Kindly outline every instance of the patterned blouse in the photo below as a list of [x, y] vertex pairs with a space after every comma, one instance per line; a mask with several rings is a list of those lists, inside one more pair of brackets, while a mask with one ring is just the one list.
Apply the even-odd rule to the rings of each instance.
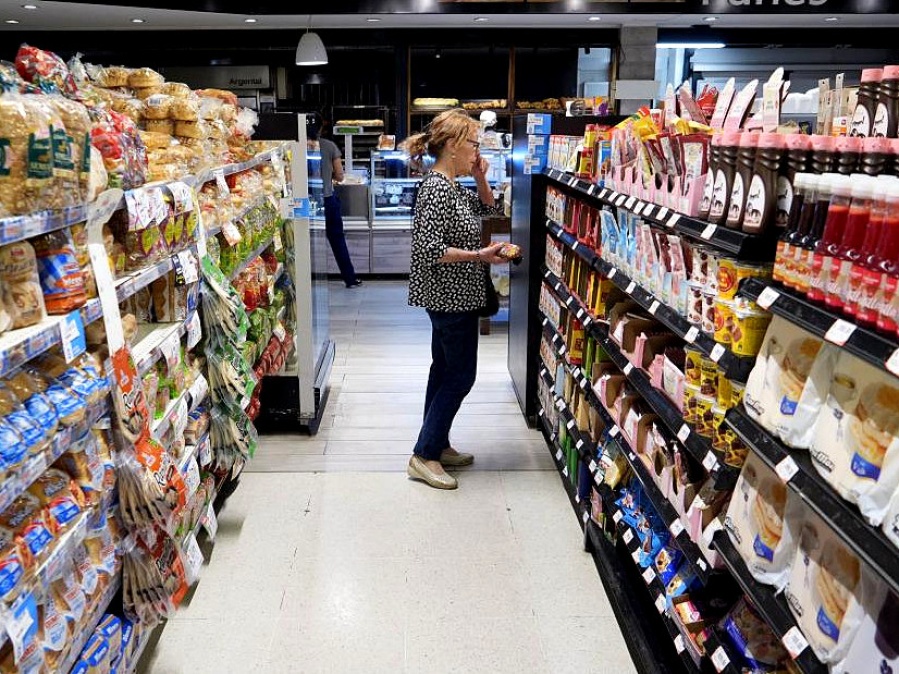
[[483, 264], [475, 262], [438, 263], [450, 247], [472, 251], [481, 249], [481, 216], [500, 214], [500, 208], [484, 205], [477, 194], [437, 172], [430, 172], [421, 181], [414, 211], [412, 238], [411, 269], [408, 304], [440, 312], [457, 313], [477, 310], [486, 305]]

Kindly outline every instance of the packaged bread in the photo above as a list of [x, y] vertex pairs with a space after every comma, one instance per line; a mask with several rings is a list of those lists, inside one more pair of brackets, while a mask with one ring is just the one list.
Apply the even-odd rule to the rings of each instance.
[[7, 527], [0, 527], [0, 599], [7, 600], [16, 596], [24, 581], [30, 562], [26, 552], [17, 543], [14, 531]]
[[168, 119], [172, 103], [174, 99], [170, 96], [162, 94], [156, 94], [149, 97], [144, 100], [144, 107], [143, 114], [145, 119], [152, 120]]
[[766, 335], [755, 365], [747, 381], [743, 401], [748, 414], [790, 446], [804, 449], [810, 447], [814, 423], [822, 407], [838, 351], [836, 347], [824, 344], [822, 340], [813, 336], [781, 317], [775, 316]]
[[50, 116], [46, 107], [35, 102], [36, 96], [27, 97], [8, 92], [0, 94], [0, 147], [5, 147], [5, 170], [0, 173], [0, 217], [25, 214], [47, 208], [53, 208], [53, 172]]
[[65, 615], [65, 603], [61, 595], [51, 587], [45, 595], [44, 600], [39, 607], [40, 629], [41, 638], [47, 664], [53, 671], [57, 671], [60, 658], [73, 634]]
[[177, 98], [173, 99], [170, 109], [170, 118], [175, 121], [195, 122], [199, 120], [200, 100], [194, 97], [189, 98]]
[[12, 318], [12, 328], [17, 329], [30, 326], [42, 321], [46, 314], [43, 295], [39, 281], [37, 261], [34, 249], [26, 240], [0, 247], [0, 282], [4, 298], [4, 306]]
[[146, 120], [145, 125], [146, 130], [154, 133], [171, 137], [174, 133], [175, 123], [170, 120]]
[[127, 117], [137, 124], [140, 124], [144, 118], [144, 109], [142, 101], [136, 98], [126, 97], [117, 97], [113, 102], [111, 107], [114, 111]]
[[857, 504], [863, 516], [875, 527], [883, 521], [891, 498], [899, 484], [899, 382], [889, 374], [845, 352], [840, 352], [826, 390], [826, 402], [815, 423], [810, 451], [814, 466], [842, 497]]
[[149, 86], [151, 87], [139, 88], [134, 88], [134, 96], [140, 101], [144, 101], [154, 96], [161, 95], [162, 91], [161, 86]]
[[201, 139], [208, 137], [208, 127], [205, 122], [200, 122], [194, 121], [190, 122], [186, 121], [176, 121], [174, 129], [175, 135], [179, 137]]
[[74, 522], [83, 511], [86, 499], [80, 489], [70, 476], [62, 470], [50, 468], [46, 471], [29, 487], [28, 492], [37, 498], [44, 509], [45, 521], [55, 535], [58, 535]]
[[862, 572], [862, 584], [861, 601], [855, 603], [845, 617], [846, 622], [860, 622], [851, 641], [845, 651], [845, 657], [831, 666], [831, 674], [890, 674], [895, 671], [899, 671], [899, 599], [884, 582], [870, 574]]
[[62, 456], [56, 465], [63, 470], [75, 481], [84, 497], [85, 503], [93, 505], [99, 503], [104, 491], [105, 469], [97, 451], [97, 445], [95, 437], [91, 435], [88, 439], [72, 448]]
[[809, 511], [797, 530], [797, 551], [793, 559], [785, 595], [796, 622], [819, 659], [824, 663], [836, 662], [842, 659], [859, 625], [853, 605], [858, 601], [857, 595], [862, 572], [860, 562], [838, 537], [832, 528]]
[[225, 103], [233, 105], [237, 108], [238, 102], [236, 95], [232, 92], [220, 89], [209, 88], [207, 89], [196, 90], [196, 94], [201, 97], [216, 98]]
[[795, 550], [793, 535], [796, 525], [787, 526], [787, 518], [791, 523], [802, 518], [802, 505], [796, 498], [788, 495], [787, 488], [774, 471], [770, 470], [756, 454], [750, 454], [744, 464], [731, 499], [724, 522], [724, 527], [750, 572], [758, 581], [776, 587], [779, 591], [785, 584]]
[[176, 144], [171, 134], [145, 130], [139, 133], [149, 153], [150, 151], [169, 148]]
[[90, 674], [109, 674], [112, 663], [112, 652], [108, 640], [98, 634], [94, 634], [90, 638], [84, 648], [81, 659], [87, 666], [87, 672]]
[[29, 557], [36, 561], [40, 561], [49, 551], [54, 539], [51, 527], [47, 523], [42, 507], [38, 499], [28, 492], [19, 496], [0, 516], [0, 526], [13, 532]]
[[55, 380], [51, 380], [30, 363], [12, 374], [8, 380], [9, 387], [23, 402], [32, 416], [45, 416], [41, 407], [44, 401], [48, 401], [60, 423], [66, 426], [76, 425], [85, 419], [86, 405], [83, 399], [72, 391]]
[[191, 96], [192, 92], [190, 88], [187, 84], [179, 82], [167, 82], [162, 85], [162, 93], [177, 98], [187, 98]]
[[145, 88], [149, 87], [162, 86], [165, 80], [161, 74], [149, 68], [140, 68], [133, 70], [129, 75], [127, 85], [133, 88]]
[[[58, 177], [62, 177], [73, 191], [72, 203], [83, 203], [86, 199], [90, 170], [90, 140], [91, 120], [84, 105], [59, 95], [50, 95], [46, 100], [62, 123], [64, 130], [54, 127], [53, 132], [54, 156], [54, 171]], [[68, 146], [69, 165], [62, 165], [67, 154], [62, 145]], [[68, 171], [71, 171], [72, 179], [68, 179]]]
[[725, 634], [744, 663], [739, 663], [740, 671], [747, 672], [776, 672], [785, 671], [784, 666], [789, 656], [783, 645], [777, 638], [767, 623], [759, 616], [745, 597], [742, 597], [721, 622], [721, 632]]
[[80, 632], [83, 628], [84, 622], [87, 617], [87, 599], [76, 578], [74, 571], [69, 571], [60, 578], [53, 581], [52, 586], [55, 592], [63, 598], [64, 604], [64, 614], [73, 632]]
[[37, 262], [40, 281], [47, 313], [53, 315], [66, 314], [83, 306], [87, 300], [83, 277], [77, 258], [71, 235], [66, 228], [32, 238]]
[[36, 380], [30, 372], [20, 369], [10, 374], [6, 382], [8, 388], [25, 407], [30, 417], [36, 421], [44, 431], [51, 435], [55, 433], [58, 427], [58, 415], [56, 409], [45, 392], [46, 388], [42, 381]]
[[109, 67], [101, 68], [97, 74], [96, 81], [97, 85], [101, 87], [108, 88], [124, 87], [129, 85], [129, 69], [122, 67], [111, 66]]
[[[35, 418], [31, 416], [23, 404], [4, 383], [0, 381], [0, 418], [16, 429], [21, 437], [24, 444], [24, 453], [20, 460], [26, 455], [34, 455], [44, 450], [52, 438], [55, 427], [45, 427]], [[8, 450], [0, 452], [8, 463], [14, 455]], [[19, 461], [15, 460], [13, 464]]]

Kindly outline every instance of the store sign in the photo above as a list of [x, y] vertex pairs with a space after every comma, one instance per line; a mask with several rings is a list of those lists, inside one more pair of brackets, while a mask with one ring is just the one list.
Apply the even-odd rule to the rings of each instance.
[[231, 90], [250, 90], [271, 89], [270, 67], [266, 66], [235, 66], [221, 67], [211, 66], [209, 67], [188, 67], [164, 68], [163, 73], [168, 80], [188, 82], [194, 87], [203, 88], [217, 88]]

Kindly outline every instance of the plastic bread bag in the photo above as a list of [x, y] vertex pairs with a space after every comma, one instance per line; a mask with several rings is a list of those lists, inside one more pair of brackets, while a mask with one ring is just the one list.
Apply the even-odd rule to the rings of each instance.
[[79, 266], [73, 240], [68, 230], [59, 230], [32, 239], [35, 251], [40, 281], [47, 313], [54, 315], [68, 313], [83, 306], [87, 299], [84, 282], [84, 277]]
[[861, 564], [830, 527], [809, 511], [798, 529], [797, 538], [798, 544], [785, 592], [785, 597], [798, 626], [822, 663], [837, 662], [844, 657], [859, 625], [858, 612], [854, 606], [860, 599]]
[[82, 622], [87, 610], [87, 600], [83, 590], [77, 581], [73, 570], [52, 582], [52, 589], [57, 595], [61, 596], [64, 603], [64, 615], [72, 631], [76, 632], [82, 628]]
[[17, 540], [30, 558], [38, 562], [44, 558], [49, 551], [55, 539], [51, 528], [46, 520], [39, 500], [31, 494], [26, 493], [19, 496], [0, 516], [0, 526], [14, 532]]
[[781, 671], [783, 663], [789, 659], [788, 653], [769, 627], [757, 613], [746, 598], [742, 597], [721, 622], [722, 630], [743, 660], [741, 671], [760, 672], [770, 672]]
[[[862, 578], [862, 601], [855, 603], [846, 614], [845, 620], [852, 623], [859, 621], [859, 625], [851, 640], [846, 643], [845, 657], [831, 666], [831, 674], [888, 674], [899, 669], [899, 599], [884, 582], [877, 578], [863, 567]], [[846, 637], [841, 636], [841, 641]]]
[[[61, 119], [49, 102], [47, 96], [41, 93], [21, 95], [22, 102], [34, 120], [40, 120], [40, 130], [29, 142], [28, 179], [24, 185], [26, 193], [32, 191], [32, 201], [36, 206], [35, 210], [58, 209], [75, 204], [78, 185], [64, 126]], [[55, 165], [58, 158], [62, 164], [59, 168]], [[54, 137], [55, 129], [61, 129]], [[38, 192], [38, 185], [43, 185], [42, 189]]]
[[[75, 426], [85, 420], [87, 408], [86, 400], [76, 392], [58, 380], [47, 376], [31, 363], [20, 369], [21, 376], [10, 380], [11, 386], [14, 381], [19, 382], [26, 380], [28, 388], [43, 394], [55, 409], [59, 422], [64, 426]], [[16, 391], [16, 384], [11, 387]]]
[[11, 425], [20, 434], [25, 451], [18, 460], [13, 460], [22, 450], [11, 450], [15, 443], [9, 440], [15, 436], [10, 436], [6, 438], [9, 443], [9, 448], [0, 452], [5, 462], [12, 460], [12, 466], [27, 455], [33, 455], [41, 452], [47, 447], [52, 437], [56, 426], [43, 426], [39, 420], [31, 416], [23, 404], [18, 398], [4, 383], [0, 381], [0, 419], [4, 423]]
[[790, 446], [805, 449], [811, 445], [814, 422], [822, 407], [838, 350], [779, 316], [774, 316], [766, 334], [755, 366], [747, 382], [744, 397], [744, 405], [748, 414]]
[[55, 434], [59, 424], [58, 412], [45, 392], [45, 382], [33, 376], [32, 372], [19, 369], [10, 374], [5, 383], [7, 387], [25, 407], [30, 417], [49, 435]]
[[[53, 173], [55, 190], [59, 193], [58, 202], [60, 206], [70, 206], [82, 202], [81, 193], [81, 184], [79, 180], [79, 167], [76, 163], [74, 138], [60, 113], [60, 109], [70, 105], [78, 106], [78, 104], [67, 100], [58, 95], [46, 95], [36, 97], [47, 109], [50, 116], [51, 132], [51, 149], [53, 161]], [[82, 124], [81, 129], [83, 134], [86, 125]], [[82, 107], [81, 111], [87, 116], [86, 110]], [[82, 144], [85, 139], [82, 134]], [[78, 158], [82, 157], [79, 151]]]
[[196, 97], [189, 97], [187, 98], [176, 98], [172, 100], [169, 110], [169, 118], [174, 121], [179, 122], [196, 122], [200, 119], [199, 115], [200, 111], [200, 99]]
[[102, 498], [104, 491], [105, 470], [98, 453], [96, 438], [92, 433], [85, 441], [71, 448], [59, 459], [55, 465], [66, 472], [76, 483], [84, 496], [85, 503], [93, 506], [98, 504]]
[[37, 260], [34, 248], [26, 240], [0, 247], [0, 290], [2, 290], [4, 305], [12, 318], [12, 328], [17, 329], [30, 326], [40, 322], [46, 315], [45, 305], [38, 274]]
[[7, 601], [17, 595], [22, 585], [31, 564], [31, 561], [26, 549], [19, 545], [16, 539], [15, 533], [12, 529], [5, 527], [0, 527], [0, 599]]
[[78, 92], [76, 82], [66, 63], [55, 53], [39, 49], [23, 43], [19, 49], [15, 61], [15, 65], [18, 72], [26, 81], [39, 85], [50, 85], [63, 92], [68, 96], [75, 96]]
[[891, 498], [899, 485], [899, 390], [892, 376], [842, 351], [839, 356], [830, 379], [825, 402], [815, 425], [810, 455], [815, 467], [843, 498], [857, 504], [863, 516], [874, 526], [880, 525], [884, 518]]
[[82, 513], [85, 503], [85, 499], [81, 490], [68, 474], [58, 469], [48, 469], [29, 487], [28, 492], [39, 500], [45, 512], [45, 521], [55, 535], [58, 535], [71, 525]]
[[39, 618], [41, 626], [40, 630], [42, 645], [47, 663], [52, 669], [57, 670], [59, 666], [59, 660], [73, 634], [65, 615], [65, 604], [61, 596], [50, 588], [45, 594], [42, 602], [39, 606]]
[[151, 120], [159, 120], [168, 119], [174, 99], [170, 96], [163, 94], [157, 94], [149, 97], [143, 101], [143, 114], [146, 119]]

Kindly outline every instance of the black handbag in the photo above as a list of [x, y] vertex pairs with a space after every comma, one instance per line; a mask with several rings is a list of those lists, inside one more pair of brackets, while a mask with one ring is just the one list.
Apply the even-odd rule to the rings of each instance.
[[486, 304], [477, 312], [480, 317], [487, 318], [495, 316], [499, 311], [499, 295], [494, 286], [490, 272], [490, 266], [482, 266], [483, 273]]

